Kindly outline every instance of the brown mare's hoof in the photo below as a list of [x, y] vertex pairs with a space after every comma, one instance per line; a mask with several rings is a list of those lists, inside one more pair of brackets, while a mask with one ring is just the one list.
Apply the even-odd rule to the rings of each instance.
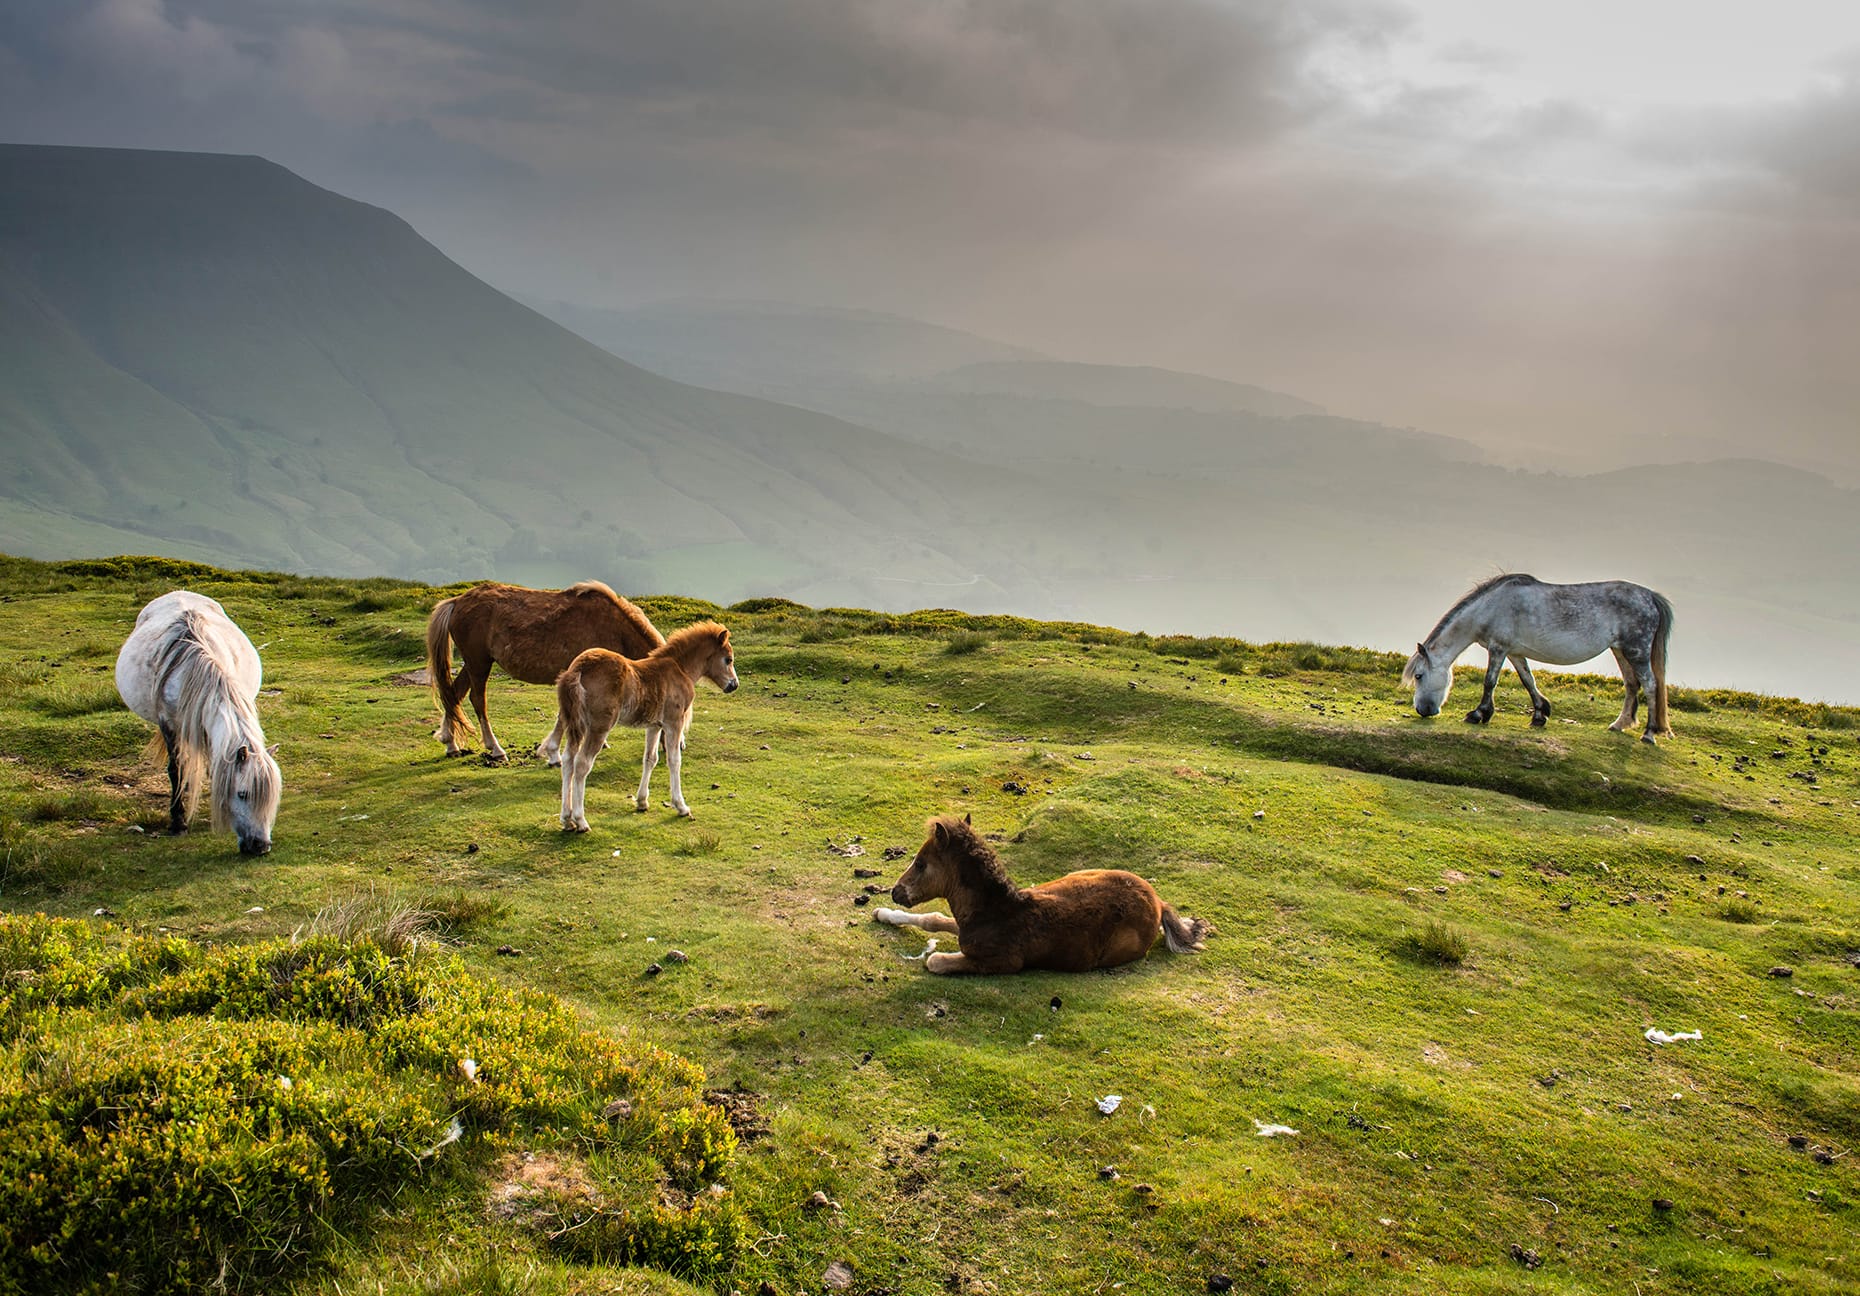
[[1650, 734], [1643, 734], [1640, 741], [1651, 746], [1657, 746], [1657, 740]]

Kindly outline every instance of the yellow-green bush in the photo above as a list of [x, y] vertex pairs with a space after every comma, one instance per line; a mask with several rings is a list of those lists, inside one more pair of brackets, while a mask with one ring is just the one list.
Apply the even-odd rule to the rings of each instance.
[[[469, 975], [453, 960], [391, 956], [368, 940], [346, 944], [327, 938], [209, 950], [181, 940], [141, 938], [69, 921], [0, 915], [0, 1290], [185, 1291], [216, 1285], [255, 1291], [306, 1262], [339, 1230], [363, 1227], [374, 1206], [417, 1184], [453, 1126], [503, 1142], [625, 1157], [651, 1185], [706, 1186], [722, 1177], [736, 1142], [723, 1113], [702, 1103], [702, 1071], [680, 1058], [584, 1030], [566, 1004], [546, 996], [509, 991]], [[602, 1249], [638, 1262], [708, 1273], [729, 1262], [743, 1226], [733, 1201], [703, 1192], [691, 1207], [619, 1211], [602, 1220]], [[622, 1095], [633, 1104], [630, 1116], [610, 1123], [602, 1108]]]

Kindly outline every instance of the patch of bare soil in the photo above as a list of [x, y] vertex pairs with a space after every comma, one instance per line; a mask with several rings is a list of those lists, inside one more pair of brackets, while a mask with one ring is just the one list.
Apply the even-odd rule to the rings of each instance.
[[525, 1152], [508, 1154], [496, 1165], [486, 1210], [494, 1219], [536, 1224], [542, 1216], [558, 1217], [566, 1205], [584, 1206], [591, 1211], [598, 1206], [599, 1195], [581, 1163], [550, 1154]]

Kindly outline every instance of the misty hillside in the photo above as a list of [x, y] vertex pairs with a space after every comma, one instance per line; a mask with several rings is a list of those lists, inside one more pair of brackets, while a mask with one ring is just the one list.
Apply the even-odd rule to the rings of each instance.
[[[1860, 695], [1860, 600], [1848, 556], [1860, 549], [1860, 494], [1776, 465], [1724, 461], [1578, 477], [1496, 469], [1461, 441], [1330, 416], [1199, 409], [1173, 393], [1181, 376], [1053, 364], [965, 335], [857, 312], [802, 312], [788, 333], [795, 378], [813, 385], [784, 404], [680, 384], [597, 347], [469, 275], [390, 213], [339, 197], [258, 158], [16, 147], [0, 149], [0, 550], [57, 558], [133, 551], [311, 572], [555, 583], [595, 576], [632, 591], [669, 590], [725, 601], [763, 593], [896, 610], [938, 605], [1178, 632], [1398, 646], [1418, 639], [1463, 588], [1499, 570], [1529, 571], [1548, 581], [1627, 577], [1661, 588], [1679, 607], [1673, 678], [1847, 700]], [[1021, 375], [1011, 391], [930, 391], [935, 376], [978, 365]], [[744, 343], [719, 346], [719, 366], [741, 366]], [[834, 386], [834, 362], [861, 371]]]
[[569, 572], [710, 588], [722, 596], [777, 587], [845, 598], [867, 572], [935, 582], [967, 581], [974, 567], [939, 545], [951, 522], [988, 502], [960, 466], [817, 414], [676, 383], [619, 361], [470, 276], [389, 213], [334, 195], [258, 158], [16, 146], [0, 152], [0, 548], [38, 553], [152, 549], [225, 561], [337, 572], [385, 569], [434, 577]]
[[1296, 397], [1251, 385], [1152, 367], [1037, 361], [975, 363], [923, 379], [919, 385], [926, 390], [965, 394], [1006, 395], [1045, 399], [1076, 400], [1098, 405], [1288, 416], [1324, 414], [1322, 407]]
[[1041, 361], [1037, 352], [931, 324], [877, 312], [757, 302], [678, 301], [626, 309], [608, 309], [526, 298], [527, 304], [610, 352], [679, 381], [755, 395], [783, 396], [797, 391], [929, 378], [973, 365]]

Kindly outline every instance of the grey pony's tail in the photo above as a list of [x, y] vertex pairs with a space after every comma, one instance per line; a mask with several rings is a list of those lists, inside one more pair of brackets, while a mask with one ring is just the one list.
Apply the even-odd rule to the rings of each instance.
[[1177, 913], [1174, 907], [1165, 903], [1162, 908], [1162, 930], [1170, 952], [1181, 954], [1202, 952], [1205, 948], [1205, 938], [1213, 932], [1212, 924], [1203, 919], [1186, 917]]
[[1672, 606], [1664, 596], [1654, 592], [1654, 597], [1659, 613], [1659, 620], [1653, 641], [1651, 659], [1654, 686], [1649, 697], [1649, 733], [1665, 736], [1671, 733], [1668, 705], [1667, 666], [1667, 649], [1674, 618]]

